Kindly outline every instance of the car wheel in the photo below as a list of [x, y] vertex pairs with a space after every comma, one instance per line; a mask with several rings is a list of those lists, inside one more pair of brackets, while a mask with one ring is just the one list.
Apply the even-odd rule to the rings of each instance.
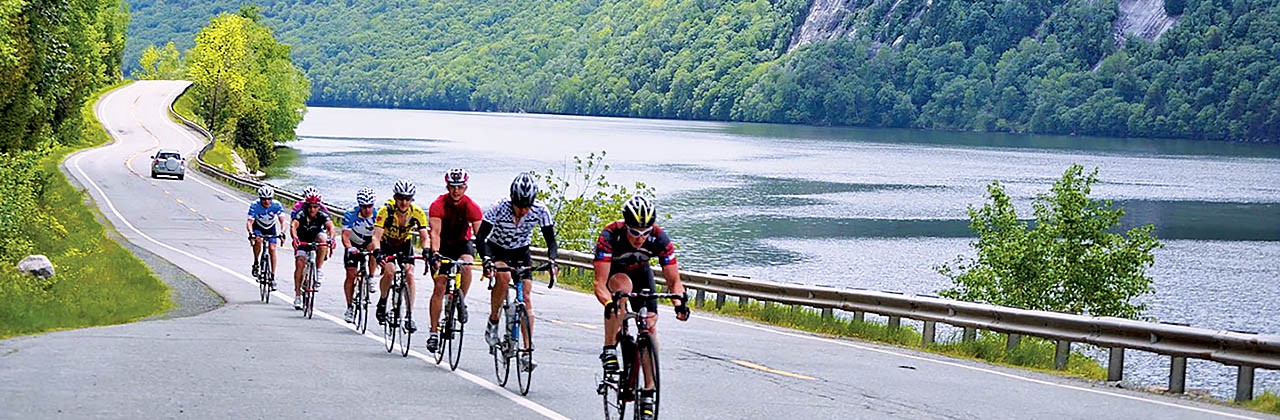
[[178, 180], [182, 180], [184, 179], [184, 175], [183, 174], [180, 174], [176, 176]]
[[151, 178], [155, 179], [159, 177], [157, 175], [154, 171], [152, 172], [151, 173]]

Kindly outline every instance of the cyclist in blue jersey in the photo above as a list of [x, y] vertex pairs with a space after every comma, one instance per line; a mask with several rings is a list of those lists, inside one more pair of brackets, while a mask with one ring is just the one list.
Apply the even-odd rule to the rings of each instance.
[[282, 206], [273, 199], [274, 191], [270, 186], [262, 186], [257, 191], [259, 200], [249, 205], [246, 225], [254, 258], [252, 272], [255, 278], [259, 275], [258, 257], [265, 237], [268, 244], [272, 270], [272, 282], [269, 288], [273, 291], [277, 289], [274, 280], [274, 270], [278, 266], [276, 262], [276, 250], [278, 243], [278, 237], [281, 233], [282, 227], [286, 225]]
[[[603, 351], [600, 357], [605, 371], [609, 373], [617, 372], [620, 367], [616, 350], [617, 336], [623, 322], [621, 305], [626, 303], [612, 301], [613, 292], [629, 292], [645, 289], [656, 292], [654, 274], [650, 267], [650, 262], [653, 257], [657, 258], [670, 293], [683, 295], [685, 291], [680, 279], [675, 248], [666, 232], [655, 224], [657, 210], [649, 200], [641, 196], [634, 196], [624, 204], [622, 211], [625, 220], [612, 222], [604, 228], [598, 237], [593, 265], [594, 271], [594, 293], [599, 301], [605, 308], [605, 335]], [[646, 375], [646, 381], [641, 390], [642, 399], [637, 406], [640, 413], [651, 412], [654, 402], [652, 377]], [[657, 342], [657, 301], [648, 301], [646, 305], [649, 311], [648, 322], [651, 337]], [[683, 299], [677, 299], [673, 301], [677, 320], [684, 321], [689, 318], [689, 309]], [[633, 311], [640, 310], [640, 303], [633, 301], [631, 305]]]
[[[353, 323], [354, 314], [352, 302], [359, 260], [358, 251], [372, 251], [372, 235], [377, 213], [375, 205], [375, 192], [370, 188], [363, 188], [357, 192], [356, 199], [357, 205], [344, 213], [341, 237], [345, 250], [344, 259], [344, 264], [346, 271], [346, 278], [344, 282], [344, 289], [347, 305], [347, 309], [344, 316], [346, 322]], [[359, 286], [371, 291], [373, 289], [369, 279], [361, 279]], [[376, 267], [377, 263], [370, 254], [367, 258], [369, 268]]]

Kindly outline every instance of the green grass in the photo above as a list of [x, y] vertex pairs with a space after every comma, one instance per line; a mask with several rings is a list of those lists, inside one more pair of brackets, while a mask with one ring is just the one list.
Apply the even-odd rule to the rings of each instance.
[[[850, 337], [913, 348], [945, 355], [1034, 370], [1054, 374], [1101, 380], [1105, 379], [1106, 371], [1099, 363], [1083, 354], [1076, 352], [1070, 353], [1066, 370], [1053, 370], [1056, 347], [1052, 341], [1025, 336], [1013, 350], [1006, 351], [1006, 335], [984, 332], [972, 341], [955, 340], [945, 343], [936, 343], [924, 348], [920, 347], [921, 335], [915, 328], [904, 325], [893, 329], [884, 324], [840, 318], [823, 318], [820, 312], [811, 309], [756, 302], [739, 305], [737, 298], [727, 300], [721, 308], [716, 308], [713, 300], [709, 299], [702, 307], [693, 306], [694, 310], [745, 319], [767, 324], [838, 337]], [[593, 294], [594, 282], [590, 270], [580, 273], [576, 270], [562, 269], [557, 284], [567, 288]]]
[[202, 125], [204, 124], [203, 119], [196, 115], [194, 111], [195, 107], [194, 100], [184, 92], [184, 93], [177, 98], [173, 105], [175, 112], [192, 121]]
[[233, 164], [234, 160], [232, 156], [232, 148], [224, 143], [220, 141], [215, 143], [213, 147], [202, 157], [204, 161], [224, 171], [231, 173], [238, 173]]
[[166, 311], [173, 305], [168, 296], [168, 288], [132, 253], [107, 237], [106, 230], [95, 217], [95, 209], [85, 204], [88, 195], [73, 187], [58, 170], [58, 164], [67, 155], [81, 148], [97, 146], [107, 142], [110, 138], [92, 113], [93, 106], [103, 93], [128, 83], [124, 82], [98, 92], [88, 99], [82, 110], [84, 119], [81, 146], [59, 148], [42, 159], [40, 166], [47, 179], [47, 184], [38, 199], [40, 208], [61, 224], [55, 227], [31, 227], [36, 249], [54, 262], [56, 275], [45, 282], [18, 272], [8, 265], [0, 269], [0, 338], [46, 331], [130, 322]]
[[1252, 400], [1243, 404], [1247, 408], [1262, 412], [1274, 414], [1280, 414], [1280, 396], [1270, 390], [1266, 390], [1261, 395], [1257, 396]]

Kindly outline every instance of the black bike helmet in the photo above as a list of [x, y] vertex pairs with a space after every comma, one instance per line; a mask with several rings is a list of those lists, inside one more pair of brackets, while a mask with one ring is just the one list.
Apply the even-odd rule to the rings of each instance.
[[632, 196], [623, 206], [622, 211], [625, 222], [627, 226], [638, 229], [650, 228], [654, 224], [656, 217], [656, 213], [654, 205], [647, 199], [641, 196]]
[[537, 181], [528, 173], [522, 173], [513, 180], [510, 189], [510, 197], [512, 204], [518, 207], [532, 207], [538, 192]]

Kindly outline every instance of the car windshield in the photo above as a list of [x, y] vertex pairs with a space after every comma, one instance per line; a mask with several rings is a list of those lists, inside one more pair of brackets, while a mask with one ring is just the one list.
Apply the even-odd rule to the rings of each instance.
[[176, 153], [159, 153], [156, 157], [160, 159], [175, 158], [180, 158], [180, 155]]

